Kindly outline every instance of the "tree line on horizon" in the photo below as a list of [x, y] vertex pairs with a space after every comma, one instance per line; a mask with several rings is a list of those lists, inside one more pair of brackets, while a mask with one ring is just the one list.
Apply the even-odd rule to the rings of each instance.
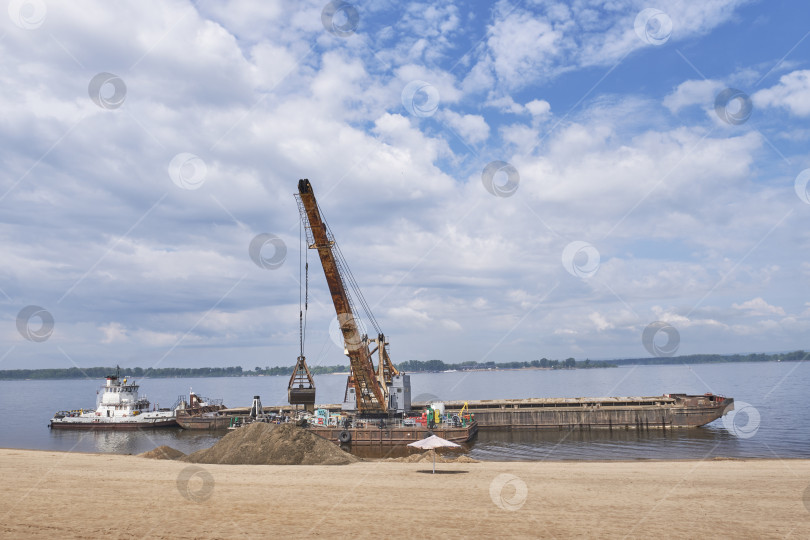
[[764, 353], [734, 354], [700, 354], [686, 355], [675, 357], [660, 357], [625, 359], [610, 360], [611, 363], [618, 365], [635, 365], [687, 364], [722, 363], [770, 362], [779, 362], [784, 361], [788, 362], [797, 361], [802, 361], [809, 358], [810, 354], [802, 350], [792, 351], [792, 352], [768, 354]]
[[[810, 355], [803, 350], [793, 352], [769, 354], [761, 353], [721, 355], [717, 354], [699, 354], [674, 357], [662, 357], [593, 361], [589, 359], [578, 361], [573, 358], [562, 360], [550, 360], [546, 358], [528, 361], [498, 362], [490, 361], [486, 362], [468, 361], [457, 363], [447, 363], [441, 360], [410, 360], [397, 364], [397, 369], [410, 373], [429, 372], [536, 368], [543, 369], [577, 369], [608, 368], [634, 364], [649, 365], [675, 364], [732, 363], [783, 361], [802, 361]], [[241, 366], [189, 368], [122, 368], [121, 375], [139, 378], [241, 377], [246, 376], [289, 376], [295, 366], [263, 367], [257, 366], [252, 370], [244, 370]], [[61, 368], [0, 370], [0, 380], [53, 379], [102, 379], [116, 372], [116, 367], [94, 367], [84, 368]], [[313, 366], [309, 370], [315, 375], [349, 372], [349, 365]]]

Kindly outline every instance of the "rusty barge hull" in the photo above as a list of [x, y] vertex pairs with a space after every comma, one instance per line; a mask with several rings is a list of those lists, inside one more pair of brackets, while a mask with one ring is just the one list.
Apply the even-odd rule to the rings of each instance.
[[222, 415], [216, 416], [205, 416], [183, 415], [178, 415], [176, 421], [179, 426], [184, 429], [205, 430], [223, 430], [229, 427], [234, 418], [233, 416], [226, 416]]
[[[482, 430], [610, 429], [667, 429], [699, 427], [718, 419], [733, 408], [733, 398], [708, 394], [703, 395], [668, 394], [663, 396], [647, 397], [598, 398], [545, 398], [469, 401], [468, 406]], [[460, 409], [465, 402], [451, 401], [444, 402], [447, 409], [453, 411]]]
[[[344, 429], [337, 427], [310, 426], [308, 430], [336, 444], [346, 444], [355, 447], [368, 447], [377, 446], [390, 447], [405, 446], [410, 443], [420, 440], [432, 434], [455, 443], [460, 444], [468, 442], [474, 438], [478, 430], [478, 424], [474, 422], [469, 425], [461, 427], [437, 426], [432, 429], [421, 427], [390, 427], [380, 428], [375, 426]], [[347, 442], [345, 437], [348, 432], [349, 438]], [[343, 433], [344, 440], [340, 440]]]
[[[475, 415], [478, 429], [484, 430], [627, 429], [674, 429], [700, 427], [718, 419], [735, 407], [733, 398], [716, 395], [665, 394], [661, 396], [645, 397], [565, 398], [539, 398], [467, 401], [469, 412]], [[185, 418], [180, 414], [177, 419], [179, 424], [186, 429], [226, 429], [233, 416], [247, 416], [250, 408], [234, 408], [220, 411], [221, 416], [210, 418]], [[448, 413], [458, 413], [465, 401], [443, 401]], [[335, 413], [341, 410], [341, 404], [318, 405]], [[288, 406], [263, 407], [265, 412], [288, 410]], [[413, 410], [423, 410], [429, 403], [413, 402]]]

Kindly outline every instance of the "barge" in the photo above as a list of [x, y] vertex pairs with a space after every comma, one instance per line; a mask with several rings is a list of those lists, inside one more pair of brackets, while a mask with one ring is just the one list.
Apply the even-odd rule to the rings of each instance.
[[176, 409], [176, 421], [179, 426], [185, 429], [205, 429], [209, 430], [224, 429], [228, 428], [233, 418], [222, 413], [227, 409], [222, 403], [222, 399], [211, 399], [198, 396], [194, 392], [190, 392], [187, 400], [182, 396], [177, 400], [181, 403]]
[[[643, 397], [565, 398], [537, 398], [459, 401], [442, 401], [448, 414], [459, 413], [467, 405], [466, 411], [474, 415], [479, 430], [532, 430], [565, 429], [673, 429], [700, 427], [720, 418], [734, 408], [734, 398], [709, 393], [702, 395], [676, 394]], [[331, 412], [339, 412], [342, 406], [338, 403], [318, 406]], [[432, 402], [413, 402], [412, 410], [426, 409]], [[276, 411], [285, 408], [277, 406], [267, 408]], [[244, 408], [232, 411], [248, 411]]]
[[[700, 427], [720, 418], [735, 407], [733, 398], [708, 393], [703, 395], [672, 394], [650, 397], [558, 398], [537, 398], [519, 399], [462, 401], [445, 401], [445, 407], [450, 411], [459, 410], [465, 405], [474, 416], [482, 430], [594, 429], [668, 429]], [[413, 403], [414, 407], [420, 407], [420, 403]]]
[[[678, 394], [667, 394], [660, 396], [645, 397], [563, 398], [538, 398], [464, 401], [443, 401], [444, 407], [449, 417], [467, 411], [476, 421], [475, 430], [507, 431], [591, 429], [675, 429], [699, 427], [718, 419], [734, 408], [734, 398], [711, 394], [698, 395]], [[221, 410], [195, 417], [178, 417], [179, 424], [186, 429], [227, 429], [235, 419], [251, 416], [251, 407]], [[350, 437], [359, 444], [379, 444], [383, 438], [406, 440], [407, 435], [396, 433], [381, 435], [378, 430], [372, 434], [363, 432], [351, 433]], [[329, 429], [323, 432], [329, 440], [337, 441], [341, 431], [338, 425], [318, 425], [317, 414], [312, 429]], [[262, 407], [264, 413], [282, 416], [293, 414], [288, 406]], [[342, 404], [319, 405], [317, 410], [340, 414]], [[412, 410], [427, 409], [431, 402], [413, 402]], [[433, 430], [440, 436], [456, 442], [461, 435], [450, 432], [443, 435]]]

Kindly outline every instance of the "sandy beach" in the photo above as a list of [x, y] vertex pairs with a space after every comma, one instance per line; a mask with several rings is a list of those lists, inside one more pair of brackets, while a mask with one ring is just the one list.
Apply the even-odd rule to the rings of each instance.
[[730, 536], [738, 538], [810, 538], [810, 513], [803, 502], [810, 480], [810, 460], [731, 460], [655, 462], [496, 462], [436, 464], [442, 474], [429, 474], [431, 463], [363, 462], [340, 466], [287, 466], [199, 465], [131, 456], [0, 449], [2, 535], [9, 538], [36, 537], [188, 538], [297, 537], [542, 537], [555, 538], [588, 537], [614, 538]]

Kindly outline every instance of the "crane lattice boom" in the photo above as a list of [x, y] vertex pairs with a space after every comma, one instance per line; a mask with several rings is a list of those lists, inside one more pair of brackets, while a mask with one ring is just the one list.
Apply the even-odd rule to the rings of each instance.
[[[387, 413], [386, 390], [375, 371], [367, 340], [360, 333], [351, 300], [343, 277], [347, 272], [342, 270], [339, 258], [335, 255], [335, 244], [320, 213], [310, 182], [306, 179], [299, 180], [297, 198], [306, 229], [310, 249], [317, 249], [336, 312], [338, 321], [343, 337], [351, 369], [349, 384], [354, 386], [357, 403], [357, 408], [360, 413]], [[390, 360], [385, 363], [392, 367]]]

